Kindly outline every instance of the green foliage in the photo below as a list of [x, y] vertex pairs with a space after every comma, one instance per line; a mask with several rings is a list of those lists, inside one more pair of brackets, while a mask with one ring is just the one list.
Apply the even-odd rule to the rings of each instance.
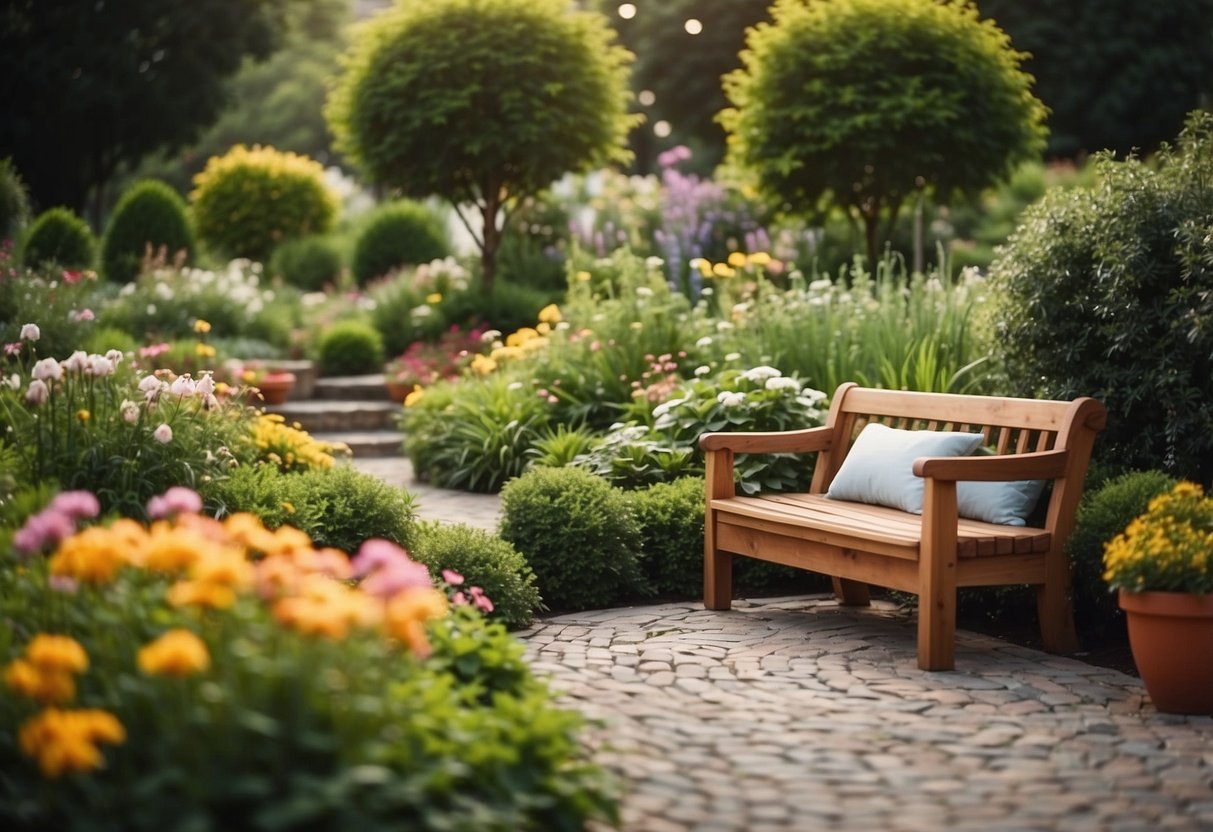
[[240, 68], [245, 56], [264, 57], [276, 47], [285, 0], [206, 0], [167, 8], [157, 0], [128, 0], [118, 13], [112, 5], [85, 0], [65, 0], [53, 3], [7, 4], [0, 34], [0, 77], [7, 79], [0, 93], [0, 147], [10, 150], [37, 203], [82, 209], [91, 190], [104, 185], [118, 168], [162, 147], [175, 148], [193, 139], [199, 128], [213, 122], [227, 98], [226, 81]]
[[27, 191], [24, 183], [10, 158], [0, 159], [0, 241], [13, 241], [29, 219], [30, 209]]
[[407, 200], [399, 200], [377, 209], [358, 236], [353, 253], [352, 271], [356, 282], [362, 286], [405, 265], [416, 265], [447, 257], [450, 253], [450, 245], [444, 228], [437, 218], [425, 205]]
[[1071, 563], [1076, 624], [1083, 634], [1098, 638], [1110, 634], [1123, 619], [1114, 594], [1109, 591], [1103, 576], [1104, 545], [1124, 530], [1132, 520], [1145, 512], [1149, 503], [1153, 498], [1170, 490], [1177, 481], [1163, 472], [1155, 470], [1123, 474], [1084, 494], [1077, 513], [1075, 526], [1066, 544]]
[[476, 316], [474, 311], [484, 305], [483, 294], [472, 284], [470, 272], [452, 257], [420, 264], [414, 269], [404, 269], [372, 284], [366, 292], [374, 304], [369, 313], [384, 342], [387, 353], [394, 355], [402, 353], [416, 341], [436, 342], [453, 325], [465, 320], [472, 321]]
[[81, 347], [90, 354], [105, 354], [112, 350], [116, 350], [126, 355], [133, 355], [139, 347], [139, 342], [135, 337], [124, 330], [113, 327], [101, 327], [90, 330], [80, 343]]
[[1118, 162], [1106, 156], [1095, 159], [1097, 187], [1052, 192], [1031, 209], [992, 267], [991, 276], [1002, 297], [997, 316], [997, 338], [1013, 389], [1020, 394], [1062, 399], [1091, 394], [1103, 400], [1109, 411], [1108, 427], [1101, 435], [1097, 455], [1127, 468], [1161, 468], [1176, 476], [1213, 482], [1213, 362], [1213, 258], [1207, 253], [1213, 224], [1213, 115], [1195, 113], [1175, 147], [1165, 147], [1152, 167], [1134, 159]]
[[571, 464], [603, 478], [615, 485], [625, 489], [641, 488], [658, 483], [667, 483], [684, 477], [701, 474], [704, 468], [692, 448], [672, 441], [642, 425], [628, 424], [614, 425], [584, 453], [575, 458]]
[[75, 270], [89, 270], [95, 263], [97, 242], [87, 223], [68, 208], [58, 207], [44, 212], [37, 217], [30, 226], [21, 246], [21, 261], [28, 268], [43, 268], [53, 264], [66, 269]]
[[564, 424], [558, 424], [555, 428], [539, 439], [531, 450], [533, 466], [564, 467], [572, 464], [576, 458], [589, 452], [595, 444], [596, 434], [588, 428], [583, 426], [572, 428]]
[[97, 308], [103, 299], [95, 273], [91, 272], [65, 275], [61, 272], [12, 270], [5, 250], [0, 247], [0, 342], [11, 343], [21, 340], [20, 333], [25, 324], [32, 323], [40, 327], [40, 339], [32, 346], [40, 357], [66, 357], [81, 346], [82, 341], [96, 324], [85, 320], [84, 310]]
[[315, 544], [354, 553], [365, 540], [377, 538], [389, 540], [406, 548], [412, 548], [416, 535], [415, 501], [409, 493], [346, 465], [313, 469], [293, 474], [283, 474], [273, 465], [242, 465], [233, 469], [227, 478], [207, 483], [202, 492], [208, 505], [223, 515], [244, 512], [256, 514], [269, 529], [289, 525], [308, 533]]
[[[282, 350], [288, 346], [292, 331], [302, 322], [302, 308], [298, 292], [288, 287], [271, 288], [262, 281], [260, 264], [237, 260], [218, 270], [161, 268], [142, 275], [99, 309], [98, 320], [102, 325], [165, 340], [193, 337], [198, 320], [209, 322], [211, 339], [256, 339]], [[246, 353], [240, 357], [255, 357]]]
[[[82, 580], [68, 602], [50, 580], [46, 557], [20, 566], [7, 550], [0, 555], [0, 619], [11, 623], [0, 636], [0, 666], [11, 667], [37, 635], [50, 633], [74, 639], [88, 659], [77, 675], [67, 709], [100, 709], [118, 724], [125, 741], [99, 743], [97, 763], [51, 778], [18, 742], [19, 729], [46, 712], [6, 684], [0, 695], [0, 825], [17, 832], [53, 829], [74, 832], [116, 827], [137, 832], [167, 829], [375, 829], [458, 830], [583, 829], [589, 821], [618, 822], [612, 787], [579, 745], [580, 716], [554, 708], [553, 695], [528, 669], [521, 644], [466, 606], [447, 614], [434, 589], [413, 588], [433, 609], [399, 621], [412, 599], [406, 596], [382, 627], [351, 622], [313, 632], [287, 613], [285, 601], [304, 602], [291, 583], [307, 581], [332, 602], [316, 620], [323, 621], [338, 606], [363, 616], [382, 606], [380, 600], [320, 574], [292, 575], [273, 597], [264, 600], [249, 588], [237, 588], [235, 603], [215, 609], [181, 608], [166, 599], [182, 575], [127, 567], [100, 585]], [[218, 546], [178, 525], [159, 528], [159, 541], [201, 561]], [[251, 555], [228, 528], [206, 525], [209, 540], [221, 540], [225, 554]], [[114, 549], [135, 545], [136, 530], [126, 529], [124, 538], [96, 527]], [[294, 542], [299, 565], [325, 557]], [[159, 640], [172, 630], [202, 654]], [[62, 737], [41, 737], [36, 746], [51, 753]], [[94, 747], [88, 739], [73, 737], [81, 754]], [[139, 654], [158, 641], [161, 658]]]
[[321, 372], [327, 375], [351, 375], [366, 374], [380, 371], [384, 365], [385, 355], [383, 339], [372, 324], [363, 319], [352, 319], [338, 322], [322, 333], [317, 349], [318, 360]]
[[686, 477], [670, 483], [663, 483], [628, 493], [628, 500], [640, 524], [642, 553], [641, 566], [649, 589], [658, 595], [671, 594], [684, 597], [701, 597], [703, 590], [704, 526], [705, 487], [703, 477]]
[[436, 580], [441, 580], [443, 570], [454, 570], [466, 580], [462, 587], [465, 591], [472, 586], [480, 586], [495, 606], [488, 618], [499, 620], [511, 629], [526, 627], [531, 623], [535, 612], [543, 608], [534, 573], [522, 555], [510, 544], [495, 535], [468, 525], [429, 523], [420, 526], [410, 552], [414, 559], [426, 565]]
[[146, 180], [129, 188], [122, 196], [110, 217], [101, 246], [102, 275], [108, 280], [127, 284], [137, 277], [148, 254], [154, 255], [163, 248], [166, 259], [177, 262], [180, 254], [184, 254], [183, 261], [188, 262], [195, 246], [193, 232], [189, 224], [184, 201], [172, 188], [160, 181]]
[[535, 572], [540, 592], [552, 609], [573, 610], [607, 606], [638, 588], [641, 541], [640, 527], [624, 493], [593, 474], [574, 468], [538, 468], [507, 484], [502, 491], [501, 538], [516, 546]]
[[248, 148], [238, 144], [223, 156], [211, 158], [202, 172], [195, 177], [191, 200], [198, 234], [208, 247], [223, 256], [244, 257], [263, 262], [270, 256], [274, 247], [289, 239], [325, 232], [332, 226], [338, 207], [336, 198], [325, 185], [322, 168], [317, 162], [294, 153], [278, 151], [271, 147]]
[[496, 492], [506, 481], [523, 473], [529, 464], [528, 450], [546, 433], [551, 419], [549, 403], [530, 390], [517, 386], [507, 376], [496, 374], [482, 380], [469, 380], [465, 383], [442, 382], [427, 389], [422, 399], [405, 410], [401, 423], [405, 438], [405, 449], [419, 478], [436, 486], [486, 492]]
[[846, 207], [865, 225], [869, 263], [877, 261], [877, 226], [882, 217], [895, 217], [904, 199], [928, 186], [944, 197], [956, 191], [973, 193], [1011, 171], [1018, 162], [1035, 157], [1044, 146], [1044, 107], [1030, 93], [1031, 78], [1019, 68], [1025, 56], [1013, 49], [1007, 36], [990, 21], [980, 21], [975, 7], [960, 0], [778, 0], [773, 7], [774, 22], [751, 29], [742, 59], [744, 68], [725, 77], [725, 92], [733, 106], [720, 116], [730, 138], [730, 160], [753, 172], [762, 190], [796, 212], [810, 211], [825, 199]]
[[498, 275], [503, 283], [532, 287], [557, 297], [562, 294], [566, 286], [566, 255], [568, 247], [570, 218], [565, 207], [547, 192], [522, 200], [512, 215], [510, 224], [505, 230], [498, 257]]
[[506, 205], [544, 188], [565, 172], [588, 170], [624, 155], [621, 146], [633, 121], [626, 113], [628, 52], [613, 44], [609, 27], [600, 15], [571, 9], [563, 0], [433, 0], [399, 5], [365, 23], [358, 32], [326, 111], [340, 150], [356, 162], [372, 180], [411, 197], [440, 196], [456, 204], [475, 204], [481, 216], [479, 239], [485, 283], [491, 288]]
[[1213, 5], [1205, 0], [1170, 0], [1164, 3], [1139, 3], [1132, 0], [1076, 0], [1051, 6], [1046, 15], [1019, 0], [978, 0], [981, 15], [993, 18], [1011, 37], [1017, 47], [1031, 56], [1023, 67], [1035, 76], [1035, 91], [1050, 111], [1049, 156], [1076, 156], [1109, 148], [1122, 155], [1133, 151], [1151, 152], [1178, 132], [1188, 111], [1207, 102], [1213, 68]]
[[289, 284], [305, 291], [316, 292], [336, 285], [340, 279], [343, 267], [341, 254], [335, 243], [328, 237], [314, 235], [288, 241], [275, 248], [269, 265], [270, 273], [280, 277]]

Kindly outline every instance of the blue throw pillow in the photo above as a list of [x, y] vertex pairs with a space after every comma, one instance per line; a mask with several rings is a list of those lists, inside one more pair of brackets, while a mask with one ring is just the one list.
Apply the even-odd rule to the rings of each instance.
[[1027, 518], [1032, 512], [1044, 488], [1045, 480], [1027, 480], [1023, 481], [973, 482], [959, 482], [957, 490], [958, 513], [964, 517], [1002, 525], [1025, 526]]
[[972, 453], [982, 441], [982, 434], [933, 431], [912, 431], [890, 428], [884, 425], [874, 423], [866, 425], [857, 438], [827, 491], [826, 498], [853, 501], [886, 506], [917, 514], [923, 513], [924, 479], [913, 474], [912, 463], [920, 457], [966, 456]]

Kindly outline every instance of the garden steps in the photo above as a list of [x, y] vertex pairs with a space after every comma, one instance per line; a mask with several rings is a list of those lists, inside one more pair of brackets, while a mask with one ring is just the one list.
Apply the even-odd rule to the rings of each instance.
[[386, 400], [341, 400], [309, 399], [300, 401], [291, 401], [278, 405], [267, 405], [266, 410], [283, 415], [288, 424], [299, 423], [302, 429], [312, 434], [335, 432], [395, 430], [397, 419], [402, 410], [402, 405]]
[[389, 400], [382, 374], [323, 378], [316, 379], [308, 397], [295, 397], [282, 404], [265, 406], [267, 411], [282, 415], [288, 424], [297, 424], [319, 441], [346, 445], [355, 459], [387, 459], [401, 456], [404, 437], [397, 427], [402, 405]]
[[332, 444], [341, 443], [349, 448], [353, 457], [358, 459], [371, 458], [384, 458], [400, 456], [404, 435], [396, 430], [374, 430], [372, 431], [357, 431], [317, 432], [311, 434], [316, 440]]
[[368, 375], [329, 377], [317, 378], [310, 399], [351, 401], [355, 400], [388, 401], [388, 393], [383, 374], [379, 373]]

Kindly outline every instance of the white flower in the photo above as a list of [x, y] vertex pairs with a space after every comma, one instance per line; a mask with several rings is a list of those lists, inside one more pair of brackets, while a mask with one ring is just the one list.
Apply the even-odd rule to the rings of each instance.
[[20, 333], [21, 340], [36, 341], [40, 339], [40, 329], [37, 324], [31, 323], [27, 323], [22, 326]]
[[11, 376], [4, 380], [5, 383], [10, 389], [17, 390], [21, 387], [21, 376], [17, 373], [13, 373]]
[[125, 357], [125, 355], [122, 351], [115, 349], [111, 349], [104, 355], [115, 367], [120, 364]]
[[724, 356], [724, 359], [726, 362], [730, 362], [739, 360], [741, 356], [739, 352], [732, 352]]
[[45, 403], [49, 397], [49, 389], [44, 381], [36, 378], [30, 384], [26, 394], [26, 401], [35, 405], [40, 405]]
[[694, 375], [698, 377], [702, 377], [711, 374], [711, 367], [708, 365], [701, 365], [694, 370]]
[[430, 306], [426, 305], [422, 305], [411, 310], [411, 316], [419, 318], [426, 317], [432, 314], [432, 310]]
[[34, 379], [42, 381], [57, 380], [61, 379], [63, 374], [63, 369], [59, 362], [52, 358], [47, 358], [39, 361], [35, 364], [32, 370], [32, 375]]
[[654, 256], [650, 256], [645, 259], [645, 264], [648, 269], [653, 270], [661, 269], [664, 265], [664, 261], [662, 258]]
[[97, 377], [107, 377], [113, 375], [115, 370], [114, 363], [104, 356], [94, 354], [89, 356], [88, 363], [85, 370], [86, 374]]
[[73, 352], [70, 357], [60, 364], [66, 372], [82, 372], [86, 370], [89, 362], [89, 356], [84, 350], [78, 350]]
[[507, 390], [511, 391], [515, 391], [524, 388], [522, 382], [516, 381], [507, 385]]
[[740, 406], [746, 401], [746, 395], [742, 392], [738, 392], [724, 391], [717, 395], [717, 402], [727, 408], [732, 408]]
[[148, 375], [143, 378], [139, 384], [139, 388], [144, 394], [146, 399], [149, 403], [153, 403], [160, 397], [166, 386], [161, 380], [152, 375]]
[[713, 339], [709, 336], [703, 336], [696, 342], [696, 346], [701, 348], [709, 346], [713, 343]]
[[181, 398], [190, 397], [194, 395], [196, 388], [196, 383], [190, 378], [189, 374], [185, 374], [176, 378], [169, 387], [170, 394]]
[[502, 331], [494, 329], [490, 329], [481, 334], [481, 341], [485, 343], [492, 342], [502, 337]]
[[833, 285], [831, 280], [827, 279], [820, 279], [811, 282], [808, 287], [810, 291], [816, 291], [818, 292], [828, 290]]
[[754, 383], [761, 383], [768, 379], [782, 376], [781, 371], [776, 368], [766, 365], [760, 365], [746, 371], [741, 374], [741, 378]]
[[725, 331], [733, 329], [734, 325], [729, 321], [721, 320], [716, 322], [716, 329], [719, 331]]
[[153, 431], [153, 438], [164, 445], [172, 441], [173, 435], [171, 427], [167, 423], [163, 423]]
[[635, 292], [638, 297], [650, 297], [654, 294], [652, 288], [645, 286], [640, 286], [635, 289]]
[[195, 392], [199, 397], [204, 398], [211, 396], [214, 392], [215, 388], [215, 384], [212, 373], [204, 373], [197, 382], [195, 388]]
[[787, 377], [773, 377], [766, 380], [764, 388], [769, 391], [775, 391], [790, 390], [799, 392], [801, 387], [800, 383], [795, 379]]
[[124, 421], [129, 424], [133, 424], [137, 421], [139, 414], [139, 406], [133, 401], [124, 399], [120, 407], [121, 415]]

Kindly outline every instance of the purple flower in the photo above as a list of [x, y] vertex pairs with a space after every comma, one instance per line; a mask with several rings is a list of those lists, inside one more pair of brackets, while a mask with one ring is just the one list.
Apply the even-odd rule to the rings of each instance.
[[65, 514], [74, 521], [96, 518], [100, 512], [100, 503], [94, 494], [85, 490], [74, 490], [58, 493], [50, 504], [50, 509]]
[[64, 539], [75, 532], [75, 524], [68, 515], [49, 507], [41, 512], [30, 517], [22, 528], [14, 534], [13, 544], [18, 553], [27, 557], [55, 546]]
[[180, 486], [170, 487], [163, 495], [152, 497], [147, 504], [147, 514], [152, 519], [161, 519], [184, 513], [189, 514], [200, 512], [202, 508], [202, 500], [198, 493], [188, 488]]

